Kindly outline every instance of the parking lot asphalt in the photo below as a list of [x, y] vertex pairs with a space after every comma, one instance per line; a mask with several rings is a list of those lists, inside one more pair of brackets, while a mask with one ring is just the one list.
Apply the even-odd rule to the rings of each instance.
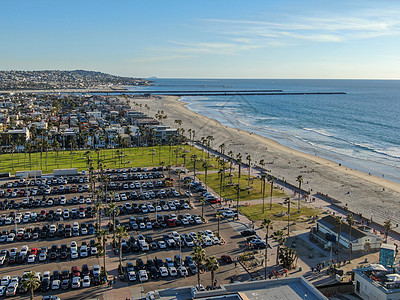
[[[137, 280], [133, 282], [117, 280], [113, 286], [103, 285], [86, 288], [41, 292], [37, 295], [57, 295], [62, 299], [82, 299], [99, 298], [122, 299], [131, 298], [136, 299], [149, 291], [162, 288], [192, 285], [197, 285], [197, 275], [189, 275], [183, 278], [179, 275], [175, 277], [168, 277], [141, 283]], [[13, 276], [17, 275], [22, 276], [22, 272], [31, 270], [37, 272], [71, 270], [72, 265], [81, 268], [84, 263], [91, 267], [95, 265], [102, 265], [103, 259], [96, 256], [84, 258], [73, 259], [69, 257], [64, 261], [57, 260], [53, 261], [39, 262], [10, 265], [6, 263], [0, 267], [2, 276], [7, 275]], [[207, 203], [204, 207], [204, 215], [206, 222], [202, 224], [150, 229], [129, 230], [128, 234], [136, 238], [138, 234], [150, 236], [155, 240], [162, 240], [164, 235], [176, 230], [179, 234], [209, 230], [216, 234], [217, 228], [217, 221], [215, 217], [216, 210]], [[234, 260], [246, 247], [246, 242], [226, 220], [222, 219], [220, 223], [220, 233], [223, 243], [205, 247], [207, 256], [213, 255], [219, 258], [223, 255], [230, 255]], [[49, 248], [53, 245], [67, 244], [69, 248], [71, 242], [75, 240], [79, 247], [85, 241], [88, 245], [95, 235], [80, 235], [75, 237], [61, 237], [18, 241], [0, 244], [0, 250], [14, 248], [20, 250], [23, 245], [27, 245], [31, 249], [45, 247]], [[180, 248], [151, 250], [145, 252], [123, 253], [123, 265], [130, 261], [135, 264], [136, 259], [140, 258], [145, 262], [149, 259], [159, 258], [164, 260], [169, 257], [173, 259], [175, 255], [180, 254], [184, 258], [192, 253], [192, 247], [184, 246]], [[247, 274], [240, 266], [233, 263], [228, 264], [220, 260], [220, 267], [216, 273], [217, 284], [227, 283], [233, 280], [245, 280], [249, 278]], [[7, 210], [0, 212], [6, 214], [13, 212], [22, 214], [27, 211], [35, 212], [39, 215], [42, 210], [53, 210], [71, 208], [87, 207], [93, 204], [85, 204], [60, 205], [45, 207], [22, 208]], [[24, 227], [41, 227], [47, 224], [71, 224], [75, 222], [95, 223], [96, 218], [80, 218], [72, 220], [44, 221], [17, 225], [17, 229]], [[111, 276], [118, 276], [118, 255], [114, 253], [110, 244], [107, 249], [107, 270]], [[198, 200], [199, 196], [195, 194], [192, 200], [193, 208], [176, 211], [169, 211], [157, 212], [163, 214], [182, 214], [187, 213], [201, 216], [202, 208]], [[131, 216], [139, 217], [148, 215], [150, 219], [155, 219], [155, 212], [145, 214], [141, 213], [120, 214], [117, 218], [121, 225], [128, 224]], [[117, 205], [124, 205], [125, 202], [142, 204], [148, 202], [153, 203], [160, 199], [137, 199], [117, 202]], [[210, 285], [210, 272], [205, 272], [201, 277], [201, 283], [205, 286]], [[90, 193], [73, 193], [65, 196], [69, 198], [82, 195], [87, 198]], [[0, 226], [0, 231], [15, 229], [15, 225]], [[110, 219], [103, 214], [102, 221], [102, 227], [106, 227]], [[164, 200], [175, 200], [180, 199], [189, 200], [184, 196], [179, 197], [169, 197]], [[21, 201], [27, 197], [16, 197], [15, 201]], [[156, 191], [170, 187], [151, 188]], [[19, 298], [29, 297], [27, 295], [20, 295]], [[136, 180], [124, 180], [128, 182]], [[149, 180], [139, 180], [144, 182]]]

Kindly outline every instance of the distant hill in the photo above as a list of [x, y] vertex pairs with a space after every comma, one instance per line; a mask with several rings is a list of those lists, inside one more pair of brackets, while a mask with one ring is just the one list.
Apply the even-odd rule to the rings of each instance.
[[75, 89], [103, 87], [118, 86], [141, 85], [149, 85], [150, 81], [141, 78], [125, 77], [116, 76], [100, 72], [93, 71], [79, 70], [66, 71], [58, 70], [26, 71], [18, 71], [13, 70], [9, 71], [0, 71], [0, 90], [33, 89]]

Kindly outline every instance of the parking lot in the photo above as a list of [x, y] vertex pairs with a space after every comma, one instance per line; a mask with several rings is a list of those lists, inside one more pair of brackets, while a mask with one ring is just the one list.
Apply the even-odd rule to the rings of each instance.
[[[131, 169], [127, 170], [108, 170], [109, 182], [107, 189], [113, 193], [106, 198], [107, 203], [115, 202], [120, 212], [116, 219], [121, 226], [125, 226], [129, 235], [123, 243], [123, 265], [132, 262], [137, 280], [126, 278], [125, 282], [118, 282], [112, 289], [120, 288], [127, 293], [132, 289], [140, 289], [145, 292], [159, 288], [197, 284], [197, 277], [187, 262], [186, 256], [191, 256], [193, 245], [202, 243], [208, 256], [213, 255], [219, 258], [223, 255], [229, 255], [234, 259], [244, 248], [247, 242], [222, 218], [220, 222], [220, 232], [221, 240], [217, 238], [217, 220], [215, 216], [216, 210], [208, 202], [203, 208], [198, 200], [201, 193], [193, 191], [189, 192], [187, 185], [177, 183], [177, 178], [173, 176], [165, 178], [160, 170]], [[96, 215], [93, 210], [94, 202], [89, 192], [87, 175], [75, 178], [57, 178], [45, 183], [32, 180], [18, 184], [7, 182], [0, 193], [0, 201], [4, 216], [0, 222], [0, 230], [5, 241], [0, 242], [0, 249], [5, 257], [1, 267], [3, 275], [22, 276], [23, 272], [31, 270], [42, 273], [67, 270], [71, 271], [74, 265], [82, 272], [82, 265], [86, 264], [90, 269], [95, 265], [103, 266], [103, 259], [96, 256], [94, 229], [96, 221]], [[95, 281], [92, 274], [90, 288], [71, 288], [51, 290], [51, 284], [54, 278], [50, 278], [50, 291], [40, 293], [44, 295], [59, 295], [61, 299], [78, 298], [85, 299], [90, 294], [103, 294], [106, 284], [100, 289], [93, 286]], [[227, 263], [220, 259], [220, 267], [216, 274], [217, 283], [229, 282], [233, 276], [237, 280], [246, 275], [233, 263]], [[110, 247], [107, 252], [107, 271], [111, 274], [117, 274], [118, 256]], [[149, 280], [143, 283], [138, 279], [140, 269], [145, 269]], [[209, 271], [201, 275], [203, 286], [210, 285]], [[102, 213], [102, 227], [106, 228], [111, 219]], [[14, 229], [16, 233], [13, 242], [6, 240]], [[136, 267], [137, 259], [141, 259], [146, 266]], [[26, 253], [21, 255], [21, 250], [24, 245], [28, 246]], [[186, 266], [186, 271], [179, 267], [181, 263]], [[98, 182], [95, 189], [100, 189], [102, 185]], [[11, 224], [6, 224], [6, 218], [11, 219]]]

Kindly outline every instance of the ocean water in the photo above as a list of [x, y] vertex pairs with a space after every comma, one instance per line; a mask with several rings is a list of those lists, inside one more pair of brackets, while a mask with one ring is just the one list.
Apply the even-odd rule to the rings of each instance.
[[186, 96], [181, 99], [188, 103], [187, 108], [217, 120], [225, 125], [246, 130], [272, 139], [288, 147], [332, 160], [355, 169], [400, 182], [400, 81], [392, 80], [276, 80], [266, 79], [262, 80], [220, 79], [156, 79], [153, 86], [138, 89], [149, 90], [191, 91], [277, 89], [287, 92], [347, 92], [343, 95], [305, 95], [197, 96]]

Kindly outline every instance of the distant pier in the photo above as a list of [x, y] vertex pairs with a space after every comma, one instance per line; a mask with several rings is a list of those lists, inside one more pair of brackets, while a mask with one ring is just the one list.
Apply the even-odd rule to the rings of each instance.
[[26, 90], [0, 91], [0, 93], [29, 93], [52, 94], [108, 94], [106, 95], [115, 94], [128, 94], [151, 95], [161, 95], [184, 96], [225, 96], [244, 95], [242, 96], [251, 95], [335, 95], [346, 94], [346, 92], [286, 92], [282, 90], [217, 90], [207, 91], [189, 90], [185, 91], [141, 90], [109, 89], [100, 90], [98, 89], [91, 90], [89, 89], [71, 89], [67, 90]]

